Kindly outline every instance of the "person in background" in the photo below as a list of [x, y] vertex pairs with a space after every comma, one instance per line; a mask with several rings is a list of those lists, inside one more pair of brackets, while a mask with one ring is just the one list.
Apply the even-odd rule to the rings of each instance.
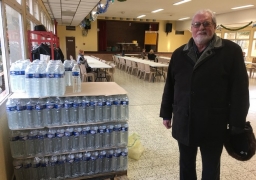
[[141, 53], [141, 57], [142, 59], [146, 59], [147, 55], [145, 51], [147, 50], [143, 49]]
[[200, 10], [193, 16], [191, 27], [192, 37], [187, 44], [180, 47], [173, 52], [171, 61], [168, 70], [167, 78], [163, 93], [160, 114], [163, 119], [163, 125], [168, 129], [172, 128], [172, 136], [177, 140], [179, 149], [180, 180], [197, 180], [196, 167], [196, 158], [199, 147], [202, 159], [202, 180], [220, 180], [220, 161], [224, 143], [227, 133], [227, 124], [231, 129], [231, 134], [238, 134], [243, 131], [249, 107], [248, 77], [244, 63], [242, 50], [239, 45], [231, 41], [216, 36], [215, 32], [217, 24], [215, 14], [210, 10]]
[[84, 51], [83, 50], [79, 50], [78, 54], [79, 53], [77, 60], [77, 63], [80, 64], [84, 64], [86, 69], [87, 74], [88, 73], [92, 71], [91, 67], [89, 66], [87, 61], [84, 57]]
[[148, 60], [150, 60], [155, 61], [156, 57], [156, 55], [154, 53], [153, 49], [151, 49], [148, 54]]

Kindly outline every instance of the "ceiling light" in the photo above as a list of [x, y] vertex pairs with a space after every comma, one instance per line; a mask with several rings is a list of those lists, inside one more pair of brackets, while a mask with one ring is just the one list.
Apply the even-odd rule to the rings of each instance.
[[180, 1], [176, 3], [172, 4], [174, 5], [178, 5], [192, 1], [190, 0], [183, 0], [181, 1]]
[[236, 10], [234, 9], [239, 9], [255, 6], [253, 5], [246, 5], [244, 6], [234, 7], [230, 9]]
[[179, 20], [183, 20], [190, 19], [190, 17], [186, 17], [178, 19]]
[[155, 13], [163, 10], [164, 9], [158, 9], [153, 11], [150, 13]]
[[145, 15], [141, 15], [136, 18], [141, 18], [147, 16]]

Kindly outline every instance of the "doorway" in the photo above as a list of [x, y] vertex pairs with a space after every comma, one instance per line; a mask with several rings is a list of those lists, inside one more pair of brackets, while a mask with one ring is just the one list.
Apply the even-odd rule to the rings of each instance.
[[76, 59], [76, 53], [75, 48], [76, 50], [75, 45], [75, 37], [66, 37], [66, 55], [67, 59], [70, 59], [70, 55], [73, 56], [74, 59]]

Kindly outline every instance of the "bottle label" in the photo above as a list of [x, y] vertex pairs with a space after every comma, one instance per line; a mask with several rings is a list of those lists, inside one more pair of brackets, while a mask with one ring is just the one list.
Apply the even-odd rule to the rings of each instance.
[[90, 161], [92, 159], [90, 157], [86, 157], [85, 156], [84, 161]]
[[113, 156], [116, 157], [120, 157], [121, 154], [119, 153], [114, 153]]
[[55, 166], [56, 164], [56, 162], [50, 162], [49, 165], [51, 166]]
[[94, 101], [90, 101], [90, 106], [95, 106], [95, 102]]
[[72, 68], [70, 67], [65, 67], [65, 71], [72, 71]]
[[73, 106], [75, 108], [79, 107], [79, 105], [76, 101], [75, 103], [74, 101]]
[[37, 104], [35, 107], [36, 110], [43, 110], [43, 108], [44, 110], [43, 105]]
[[64, 161], [63, 160], [59, 160], [58, 159], [57, 164], [60, 165], [64, 164]]
[[40, 163], [36, 163], [38, 164], [32, 164], [32, 168], [38, 168], [40, 165]]
[[26, 108], [28, 110], [34, 110], [35, 108], [35, 106], [33, 105], [27, 105]]
[[128, 127], [123, 127], [122, 126], [121, 131], [128, 131]]
[[78, 162], [81, 161], [81, 158], [74, 158], [74, 162]]
[[68, 136], [67, 137], [71, 136], [71, 133], [69, 132], [64, 132], [64, 136]]
[[35, 136], [33, 136], [29, 135], [27, 138], [27, 140], [33, 140], [37, 137]]
[[68, 159], [67, 162], [69, 163], [73, 163], [75, 161], [72, 159]]
[[72, 107], [72, 103], [65, 103], [64, 106], [66, 108], [71, 108]]
[[53, 138], [54, 136], [54, 134], [46, 134], [46, 136], [45, 134], [46, 138]]
[[64, 77], [63, 74], [54, 74], [54, 78], [63, 78]]
[[82, 107], [89, 107], [89, 103], [90, 105], [89, 101], [85, 101], [87, 102], [82, 102]]
[[106, 129], [98, 129], [98, 133], [105, 133], [106, 131]]
[[89, 134], [89, 131], [82, 130], [81, 133], [82, 135], [86, 135]]
[[27, 168], [26, 169], [31, 167], [31, 164], [29, 163], [24, 165], [23, 164], [23, 168]]
[[82, 107], [82, 102], [79, 102], [78, 105], [78, 107]]
[[64, 133], [61, 133], [57, 132], [56, 135], [56, 137], [60, 138], [64, 136]]
[[45, 163], [41, 163], [41, 167], [47, 167], [49, 165]]
[[122, 151], [121, 156], [127, 156], [127, 152], [123, 152]]
[[54, 74], [47, 74], [46, 76], [49, 78], [54, 78]]
[[112, 158], [113, 155], [111, 154], [107, 154], [106, 157], [108, 158]]
[[6, 110], [9, 111], [15, 111], [16, 110], [16, 106], [11, 106], [13, 107], [6, 107]]
[[102, 102], [98, 102], [97, 105], [99, 106], [103, 106], [103, 103]]
[[73, 136], [77, 136], [76, 137], [80, 135], [80, 133], [75, 131], [74, 133], [73, 131]]
[[57, 109], [61, 109], [63, 106], [63, 104], [54, 104], [54, 108]]
[[[25, 71], [11, 71], [16, 73], [14, 74], [16, 75], [25, 75]], [[13, 75], [13, 74], [12, 73], [12, 75]]]
[[19, 140], [19, 136], [14, 136], [16, 137], [11, 137], [11, 141], [15, 141]]
[[80, 73], [78, 72], [72, 72], [72, 76], [80, 76]]
[[99, 155], [100, 160], [101, 159], [106, 158], [106, 155]]
[[121, 101], [121, 105], [128, 105], [128, 101]]
[[44, 139], [44, 135], [36, 135], [36, 137], [35, 138], [40, 140], [43, 139]]
[[96, 131], [94, 130], [90, 130], [90, 134], [96, 134]]
[[42, 78], [42, 75], [38, 74], [34, 74], [34, 78]]
[[18, 105], [16, 107], [17, 111], [21, 111], [26, 110], [26, 106]]
[[54, 104], [47, 104], [46, 107], [46, 109], [53, 109], [54, 108]]
[[112, 101], [112, 105], [118, 105], [119, 104], [118, 101]]
[[113, 131], [113, 129], [106, 129], [106, 133], [112, 133]]
[[106, 104], [107, 106], [111, 106], [111, 102], [109, 101], [107, 101]]
[[35, 76], [32, 74], [27, 74], [26, 73], [25, 78], [33, 78]]
[[24, 141], [28, 140], [27, 139], [27, 136], [19, 136], [19, 140]]

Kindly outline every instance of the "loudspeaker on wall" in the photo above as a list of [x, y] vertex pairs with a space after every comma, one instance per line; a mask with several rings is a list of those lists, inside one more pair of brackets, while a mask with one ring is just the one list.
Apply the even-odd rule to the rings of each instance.
[[166, 23], [166, 30], [165, 31], [167, 34], [167, 36], [169, 32], [172, 32], [172, 23]]

